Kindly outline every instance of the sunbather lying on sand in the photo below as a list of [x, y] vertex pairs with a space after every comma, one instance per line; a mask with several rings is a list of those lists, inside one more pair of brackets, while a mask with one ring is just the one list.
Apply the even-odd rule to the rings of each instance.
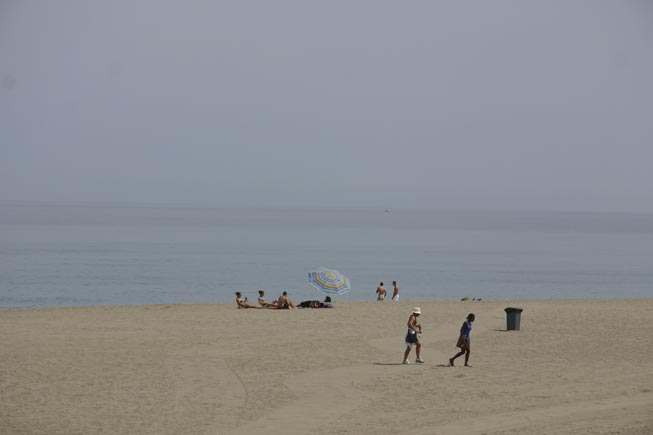
[[315, 300], [303, 301], [296, 307], [300, 308], [333, 308], [333, 306], [331, 302], [331, 298], [327, 296], [324, 302], [320, 302], [319, 300]]
[[303, 301], [296, 307], [301, 308], [331, 308], [328, 306], [324, 306], [323, 303], [318, 300], [310, 300], [308, 301]]

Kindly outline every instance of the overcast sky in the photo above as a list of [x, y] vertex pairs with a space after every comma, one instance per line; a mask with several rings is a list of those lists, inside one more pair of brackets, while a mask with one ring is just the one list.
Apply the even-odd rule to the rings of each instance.
[[0, 1], [0, 200], [121, 202], [253, 206], [344, 206], [632, 211], [653, 211], [653, 1], [260, 1]]

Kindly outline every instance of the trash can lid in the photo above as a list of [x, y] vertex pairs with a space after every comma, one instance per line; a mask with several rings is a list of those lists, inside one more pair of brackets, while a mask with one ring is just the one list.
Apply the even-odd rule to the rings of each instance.
[[512, 312], [522, 312], [523, 310], [522, 308], [510, 307], [504, 309], [507, 313]]

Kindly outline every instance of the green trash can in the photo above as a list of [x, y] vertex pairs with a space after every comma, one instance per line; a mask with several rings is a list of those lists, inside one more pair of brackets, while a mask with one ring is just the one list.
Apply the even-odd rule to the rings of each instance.
[[513, 307], [509, 307], [504, 309], [507, 314], [507, 331], [514, 330], [520, 330], [520, 320], [522, 309]]

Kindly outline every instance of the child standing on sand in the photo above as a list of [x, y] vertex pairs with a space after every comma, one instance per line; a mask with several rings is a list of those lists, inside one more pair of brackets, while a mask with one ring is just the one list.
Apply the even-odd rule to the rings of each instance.
[[470, 335], [473, 323], [475, 319], [475, 315], [471, 313], [467, 316], [467, 320], [463, 324], [460, 331], [460, 335], [457, 342], [456, 346], [462, 350], [453, 357], [449, 359], [450, 366], [454, 366], [454, 360], [459, 357], [465, 354], [465, 366], [469, 366], [468, 362], [470, 354]]

